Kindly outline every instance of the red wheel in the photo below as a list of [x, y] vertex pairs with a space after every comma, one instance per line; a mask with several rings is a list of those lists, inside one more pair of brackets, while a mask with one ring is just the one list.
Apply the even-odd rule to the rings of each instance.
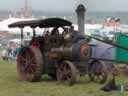
[[17, 60], [17, 67], [18, 75], [20, 80], [35, 81], [39, 81], [41, 78], [42, 71], [43, 65], [43, 58], [41, 53], [39, 49], [35, 47], [26, 47], [22, 48], [18, 55]]
[[57, 75], [57, 80], [60, 81], [67, 81], [68, 84], [71, 85], [75, 83], [76, 81], [77, 71], [74, 65], [69, 61], [63, 61], [65, 62], [61, 62], [63, 63], [57, 66], [57, 72], [56, 70], [57, 74], [56, 77]]

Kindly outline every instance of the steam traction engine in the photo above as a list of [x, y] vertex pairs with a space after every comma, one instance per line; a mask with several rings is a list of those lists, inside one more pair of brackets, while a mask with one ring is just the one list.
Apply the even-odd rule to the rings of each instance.
[[[71, 84], [72, 84], [76, 81], [76, 77], [78, 72], [78, 70], [81, 75], [85, 73], [86, 73], [87, 66], [89, 62], [91, 54], [91, 48], [88, 44], [88, 40], [82, 35], [81, 36], [80, 32], [74, 31], [73, 27], [71, 22], [62, 19], [56, 18], [48, 18], [50, 19], [38, 20], [24, 21], [11, 24], [9, 27], [17, 27], [21, 28], [21, 49], [18, 55], [17, 60], [17, 65], [18, 75], [20, 80], [34, 81], [38, 81], [41, 79], [41, 75], [43, 74], [47, 74], [53, 78], [58, 80], [61, 81], [68, 81], [70, 85]], [[33, 30], [33, 36], [29, 46], [23, 46], [23, 28], [26, 26], [30, 26]], [[98, 62], [93, 61], [92, 65], [89, 67], [89, 71], [88, 73], [91, 80], [93, 80], [96, 74], [95, 69], [94, 69], [96, 65], [94, 64]], [[36, 26], [44, 29], [43, 34], [42, 36], [36, 36], [35, 31]], [[104, 76], [106, 77], [106, 74], [104, 74], [101, 81], [104, 81]], [[98, 76], [103, 73], [98, 72]]]

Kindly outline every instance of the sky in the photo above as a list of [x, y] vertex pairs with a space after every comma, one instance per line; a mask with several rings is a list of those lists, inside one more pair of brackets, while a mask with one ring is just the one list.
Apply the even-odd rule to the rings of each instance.
[[[69, 12], [74, 10], [75, 9], [74, 2], [75, 0], [29, 0], [29, 5], [32, 9], [36, 10], [45, 11], [59, 11], [64, 12], [62, 11], [67, 11]], [[85, 6], [86, 7], [88, 11], [128, 11], [128, 0], [77, 0], [78, 1], [83, 1]], [[24, 4], [24, 0], [0, 0], [0, 10], [18, 10], [22, 8], [23, 8]]]

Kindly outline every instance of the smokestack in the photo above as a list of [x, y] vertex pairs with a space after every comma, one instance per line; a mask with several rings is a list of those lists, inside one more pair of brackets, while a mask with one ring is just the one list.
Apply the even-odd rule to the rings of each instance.
[[82, 4], [78, 5], [78, 6], [76, 10], [77, 16], [78, 30], [81, 34], [84, 34], [84, 30], [85, 18], [85, 14], [86, 10], [83, 4]]

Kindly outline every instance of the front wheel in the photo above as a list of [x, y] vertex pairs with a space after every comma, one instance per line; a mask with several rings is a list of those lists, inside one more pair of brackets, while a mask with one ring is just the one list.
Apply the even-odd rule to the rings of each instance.
[[60, 64], [58, 64], [56, 72], [57, 79], [58, 81], [62, 81], [66, 82], [70, 85], [72, 85], [76, 82], [77, 72], [76, 68], [72, 62], [68, 61], [64, 61]]

